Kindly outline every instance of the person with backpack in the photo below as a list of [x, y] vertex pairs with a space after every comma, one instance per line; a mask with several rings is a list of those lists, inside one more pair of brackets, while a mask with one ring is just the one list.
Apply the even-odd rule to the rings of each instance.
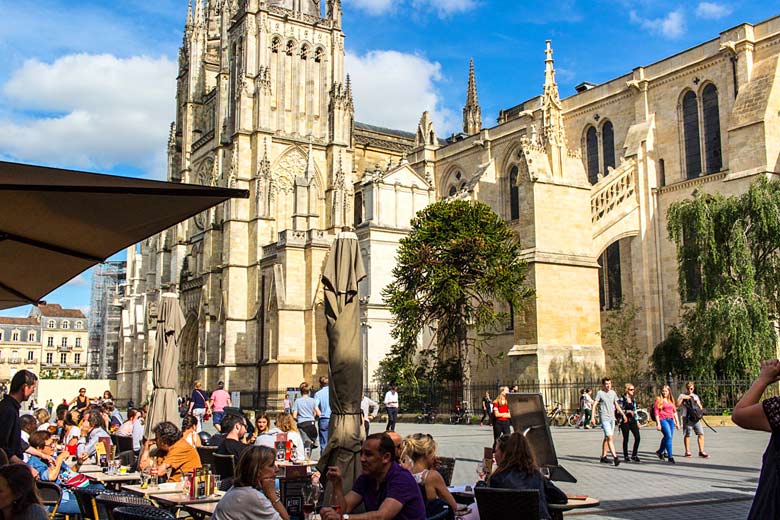
[[692, 457], [690, 446], [690, 437], [692, 433], [696, 433], [697, 437], [699, 456], [703, 458], [709, 458], [709, 454], [704, 451], [704, 432], [702, 424], [703, 413], [703, 409], [701, 401], [698, 395], [694, 393], [695, 385], [691, 380], [686, 383], [686, 392], [679, 395], [676, 404], [681, 411], [682, 423], [683, 421], [685, 457]]

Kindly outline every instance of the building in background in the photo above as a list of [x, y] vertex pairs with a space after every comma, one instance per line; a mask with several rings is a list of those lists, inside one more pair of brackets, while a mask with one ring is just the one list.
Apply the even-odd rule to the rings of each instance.
[[41, 358], [40, 363], [40, 377], [51, 379], [83, 379], [87, 378], [88, 344], [89, 335], [87, 317], [79, 309], [63, 309], [59, 304], [42, 304], [32, 309], [30, 317], [39, 321]]
[[34, 317], [20, 318], [0, 317], [0, 384], [8, 385], [11, 379], [18, 370], [23, 369], [31, 370], [37, 374], [40, 370], [41, 348], [41, 327], [38, 319]]
[[115, 379], [116, 375], [118, 347], [121, 335], [121, 313], [122, 307], [120, 299], [124, 296], [126, 277], [126, 262], [107, 262], [99, 265], [93, 270], [89, 322], [89, 356], [87, 377], [91, 379]]

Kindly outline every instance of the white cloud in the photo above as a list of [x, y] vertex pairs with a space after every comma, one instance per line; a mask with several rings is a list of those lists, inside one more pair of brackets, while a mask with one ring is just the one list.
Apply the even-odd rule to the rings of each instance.
[[656, 33], [668, 38], [676, 38], [682, 35], [685, 29], [685, 18], [681, 8], [670, 12], [666, 16], [659, 18], [646, 18], [640, 17], [634, 10], [630, 11], [630, 21], [641, 26], [645, 30]]
[[390, 11], [393, 7], [395, 3], [394, 0], [347, 0], [347, 5], [359, 10], [364, 11], [371, 15], [380, 15]]
[[124, 59], [109, 55], [72, 54], [59, 58], [51, 64], [31, 59], [14, 72], [3, 88], [2, 104], [11, 109], [0, 121], [0, 147], [5, 155], [21, 160], [84, 167], [109, 168], [118, 164], [130, 165], [149, 171], [154, 177], [164, 177], [165, 149], [169, 124], [174, 115], [176, 63], [166, 58], [132, 57]]
[[74, 287], [86, 287], [89, 282], [87, 278], [83, 272], [66, 283], [67, 286]]
[[440, 17], [445, 17], [457, 13], [465, 12], [476, 7], [477, 3], [476, 0], [412, 0], [412, 7], [419, 9], [431, 9], [437, 12]]
[[712, 2], [700, 2], [697, 6], [695, 12], [697, 17], [705, 19], [718, 19], [731, 14], [732, 8], [725, 5]]
[[346, 53], [345, 68], [352, 78], [353, 92], [356, 108], [356, 119], [361, 122], [414, 132], [423, 111], [428, 110], [435, 123], [437, 131], [441, 136], [456, 129], [458, 124], [454, 113], [442, 105], [443, 99], [435, 83], [441, 80], [441, 65], [418, 55], [408, 54], [395, 51], [375, 50], [362, 56]]

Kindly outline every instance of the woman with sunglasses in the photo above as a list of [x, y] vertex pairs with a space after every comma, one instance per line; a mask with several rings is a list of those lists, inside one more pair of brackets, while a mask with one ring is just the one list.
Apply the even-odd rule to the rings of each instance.
[[[633, 461], [637, 463], [641, 462], [637, 454], [640, 441], [640, 434], [639, 430], [640, 426], [638, 422], [636, 413], [637, 407], [635, 400], [635, 385], [628, 383], [625, 386], [625, 392], [623, 396], [618, 399], [618, 403], [625, 414], [626, 419], [621, 421], [619, 425], [622, 434], [623, 444], [623, 453], [625, 462]], [[629, 431], [633, 436], [634, 440], [631, 457], [629, 458], [628, 451]]]
[[432, 436], [428, 434], [416, 433], [403, 440], [402, 459], [408, 458], [411, 462], [411, 473], [421, 490], [426, 508], [426, 514], [431, 517], [442, 512], [445, 506], [449, 507], [447, 518], [454, 518], [454, 513], [458, 510], [458, 505], [449, 491], [443, 477], [435, 468], [437, 453], [437, 445]]
[[71, 400], [68, 404], [70, 406], [75, 404], [74, 408], [79, 414], [83, 414], [89, 406], [89, 399], [86, 394], [86, 388], [79, 388], [79, 394]]

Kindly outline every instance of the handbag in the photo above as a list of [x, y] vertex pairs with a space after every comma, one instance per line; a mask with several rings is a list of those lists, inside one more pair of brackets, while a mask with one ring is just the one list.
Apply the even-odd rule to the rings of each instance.
[[84, 475], [80, 473], [75, 473], [64, 481], [63, 484], [65, 487], [74, 488], [80, 488], [88, 486], [90, 484], [90, 480]]

